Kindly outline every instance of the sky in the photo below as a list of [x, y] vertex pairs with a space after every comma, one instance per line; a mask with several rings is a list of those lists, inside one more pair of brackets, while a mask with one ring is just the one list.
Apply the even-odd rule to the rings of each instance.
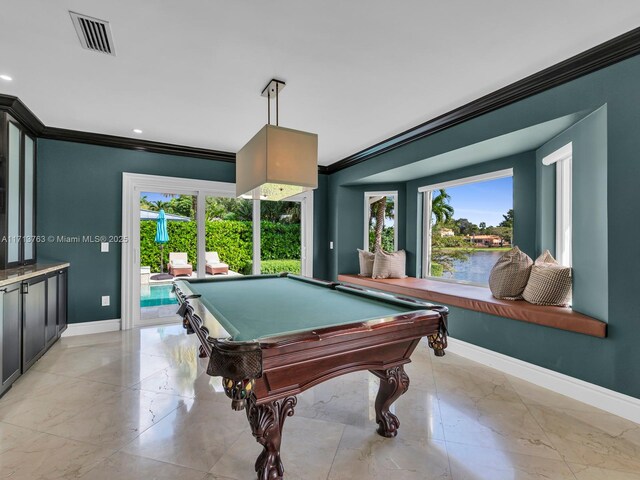
[[[450, 204], [454, 207], [454, 219], [465, 218], [477, 225], [484, 221], [487, 226], [496, 226], [503, 221], [503, 216], [509, 209], [513, 208], [513, 199], [512, 176], [498, 179], [452, 187], [446, 189], [451, 197]], [[150, 202], [161, 200], [166, 202], [171, 199], [162, 193], [148, 192], [143, 192], [141, 196], [145, 195]]]
[[142, 192], [140, 197], [146, 196], [148, 201], [153, 202], [160, 200], [166, 202], [170, 201], [172, 197], [177, 195], [172, 195], [168, 196], [165, 194], [153, 192]]
[[487, 226], [496, 226], [503, 221], [503, 216], [509, 209], [513, 208], [513, 195], [512, 177], [503, 178], [452, 187], [445, 189], [451, 197], [450, 204], [454, 209], [454, 219], [465, 218], [477, 225], [481, 222], [485, 222]]

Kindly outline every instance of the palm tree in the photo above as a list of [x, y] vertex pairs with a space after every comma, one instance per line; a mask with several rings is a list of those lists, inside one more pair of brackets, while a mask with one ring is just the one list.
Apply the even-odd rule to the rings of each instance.
[[444, 223], [452, 219], [454, 213], [454, 209], [449, 203], [451, 198], [449, 194], [447, 194], [445, 189], [439, 189], [437, 195], [432, 198], [432, 213], [435, 219], [435, 224]]
[[375, 216], [376, 220], [375, 229], [375, 234], [374, 251], [382, 250], [382, 236], [384, 224], [385, 216], [386, 218], [387, 197], [383, 196], [381, 199], [371, 204], [371, 217]]
[[151, 202], [151, 207], [149, 208], [155, 211], [158, 211], [162, 209], [166, 210], [169, 206], [169, 202], [166, 202], [162, 200], [159, 200]]

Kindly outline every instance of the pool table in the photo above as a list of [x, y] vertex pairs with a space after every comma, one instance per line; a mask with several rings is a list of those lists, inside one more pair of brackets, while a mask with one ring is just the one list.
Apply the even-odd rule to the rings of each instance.
[[200, 341], [200, 357], [209, 357], [207, 374], [222, 377], [224, 391], [231, 399], [234, 410], [245, 410], [254, 436], [264, 448], [255, 465], [259, 480], [281, 479], [284, 472], [279, 450], [285, 417], [293, 415], [297, 394], [317, 384], [340, 375], [360, 370], [369, 370], [381, 380], [375, 403], [377, 432], [384, 437], [395, 437], [400, 424], [398, 419], [388, 408], [409, 388], [409, 379], [403, 368], [421, 339], [426, 336], [436, 356], [442, 356], [447, 345], [447, 308], [349, 285], [312, 279], [290, 274], [242, 276], [197, 280], [175, 280], [174, 287], [187, 333], [196, 334]]

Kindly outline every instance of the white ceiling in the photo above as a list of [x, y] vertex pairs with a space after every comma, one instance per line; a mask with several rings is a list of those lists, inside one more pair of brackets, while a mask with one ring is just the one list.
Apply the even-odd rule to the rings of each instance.
[[[235, 152], [266, 122], [266, 101], [259, 92], [273, 76], [288, 82], [280, 99], [280, 125], [318, 133], [320, 164], [328, 165], [373, 144], [592, 47], [640, 25], [640, 3], [636, 0], [447, 0], [407, 0], [399, 2], [384, 0], [334, 0], [311, 2], [291, 0], [179, 0], [0, 0], [0, 74], [12, 75], [13, 82], [0, 81], [0, 93], [18, 96], [46, 125]], [[68, 10], [110, 21], [118, 56], [114, 57], [81, 49]], [[133, 127], [143, 129], [143, 135], [132, 134]]]

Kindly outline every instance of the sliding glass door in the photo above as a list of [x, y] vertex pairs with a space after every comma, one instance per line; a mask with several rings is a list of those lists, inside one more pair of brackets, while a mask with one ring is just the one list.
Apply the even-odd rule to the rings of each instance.
[[147, 192], [140, 193], [140, 226], [139, 230], [140, 258], [140, 320], [150, 323], [154, 320], [158, 323], [171, 320], [178, 320], [176, 314], [177, 300], [172, 291], [172, 283], [175, 278], [197, 278], [198, 267], [196, 214], [197, 210], [197, 195], [180, 194], [165, 192]]
[[132, 241], [123, 248], [123, 328], [140, 325], [178, 321], [175, 315], [176, 304], [171, 292], [171, 285], [174, 280], [182, 278], [197, 278], [287, 272], [312, 276], [312, 258], [306, 252], [312, 252], [313, 196], [312, 192], [279, 202], [240, 199], [235, 197], [235, 186], [231, 184], [132, 174], [125, 174], [123, 185], [123, 237], [129, 235]]

